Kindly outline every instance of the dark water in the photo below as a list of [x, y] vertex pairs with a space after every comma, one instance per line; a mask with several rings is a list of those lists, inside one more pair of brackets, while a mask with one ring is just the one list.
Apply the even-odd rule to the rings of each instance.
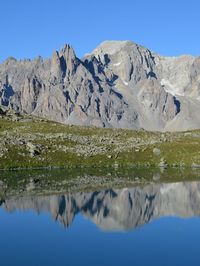
[[11, 265], [49, 265], [143, 265], [188, 265], [200, 265], [200, 254], [199, 250], [200, 238], [200, 182], [185, 182], [162, 184], [152, 184], [142, 187], [138, 186], [131, 188], [99, 190], [88, 192], [65, 193], [61, 195], [35, 196], [14, 196], [1, 200], [0, 215], [0, 265], [4, 266]]

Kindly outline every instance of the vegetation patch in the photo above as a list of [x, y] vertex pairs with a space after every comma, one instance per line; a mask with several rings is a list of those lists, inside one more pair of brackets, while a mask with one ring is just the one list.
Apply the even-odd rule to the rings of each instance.
[[169, 167], [173, 167], [184, 168], [182, 167], [196, 168], [200, 168], [200, 130], [184, 132], [167, 133], [157, 132], [149, 132], [142, 130], [137, 131], [122, 129], [106, 129], [102, 128], [65, 125], [43, 119], [35, 118], [28, 116], [19, 116], [15, 119], [11, 116], [2, 116], [0, 119], [0, 169], [28, 168], [59, 167], [71, 168], [82, 167], [110, 168], [117, 169], [122, 167], [139, 168], [153, 167], [163, 169]]

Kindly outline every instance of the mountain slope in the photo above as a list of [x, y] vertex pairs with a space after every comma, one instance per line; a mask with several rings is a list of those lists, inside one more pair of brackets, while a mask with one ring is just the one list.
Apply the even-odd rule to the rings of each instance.
[[4, 109], [13, 109], [17, 112], [29, 114], [68, 124], [87, 125], [92, 125], [100, 127], [114, 127], [138, 129], [143, 128], [147, 130], [169, 130], [174, 131], [200, 128], [200, 119], [198, 115], [200, 108], [199, 102], [200, 98], [200, 58], [188, 56], [174, 57], [163, 57], [129, 41], [106, 41], [99, 46], [90, 54], [81, 59], [77, 58], [72, 46], [66, 45], [58, 52], [54, 52], [51, 59], [44, 59], [40, 57], [34, 60], [17, 60], [10, 58], [0, 65], [0, 106]]

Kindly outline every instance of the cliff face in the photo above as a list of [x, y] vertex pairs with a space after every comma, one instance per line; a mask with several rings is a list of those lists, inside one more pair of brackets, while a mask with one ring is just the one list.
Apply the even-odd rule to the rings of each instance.
[[101, 228], [105, 230], [128, 230], [136, 228], [158, 218], [165, 216], [191, 217], [200, 215], [200, 182], [191, 182], [189, 183], [180, 183], [162, 184], [148, 185], [144, 187], [140, 187], [120, 189], [113, 190], [113, 189], [103, 191], [87, 193], [79, 193], [62, 195], [14, 198], [9, 199], [2, 203], [2, 207], [8, 212], [12, 212], [15, 210], [24, 210], [33, 209], [39, 213], [44, 210], [51, 213], [53, 219], [58, 220], [65, 226], [67, 227], [72, 223], [75, 216], [79, 213], [87, 217], [95, 223]]
[[18, 112], [30, 114], [68, 124], [91, 125], [102, 127], [116, 127], [137, 129], [142, 128], [149, 130], [182, 130], [200, 128], [200, 118], [198, 114], [200, 110], [200, 59], [191, 56], [171, 57], [163, 57], [156, 54], [143, 47], [128, 41], [107, 41], [98, 46], [93, 52], [81, 59], [77, 58], [72, 46], [66, 45], [58, 52], [54, 52], [51, 59], [44, 59], [40, 57], [34, 60], [24, 60], [18, 61], [13, 58], [8, 59], [0, 65], [0, 106], [4, 108], [11, 108]]

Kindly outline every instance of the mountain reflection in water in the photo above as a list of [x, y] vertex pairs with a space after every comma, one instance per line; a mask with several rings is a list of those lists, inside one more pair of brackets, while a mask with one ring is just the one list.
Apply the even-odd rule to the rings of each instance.
[[182, 182], [178, 183], [152, 184], [141, 187], [118, 189], [109, 189], [101, 191], [87, 192], [67, 193], [63, 195], [20, 197], [14, 197], [1, 202], [1, 208], [4, 208], [8, 213], [17, 210], [25, 211], [33, 209], [38, 213], [46, 211], [52, 214], [53, 219], [61, 222], [65, 227], [69, 227], [72, 223], [76, 215], [79, 213], [86, 217], [96, 224], [100, 229], [111, 231], [123, 231], [133, 229], [143, 225], [155, 219], [165, 216], [192, 217], [200, 215], [200, 182]]

